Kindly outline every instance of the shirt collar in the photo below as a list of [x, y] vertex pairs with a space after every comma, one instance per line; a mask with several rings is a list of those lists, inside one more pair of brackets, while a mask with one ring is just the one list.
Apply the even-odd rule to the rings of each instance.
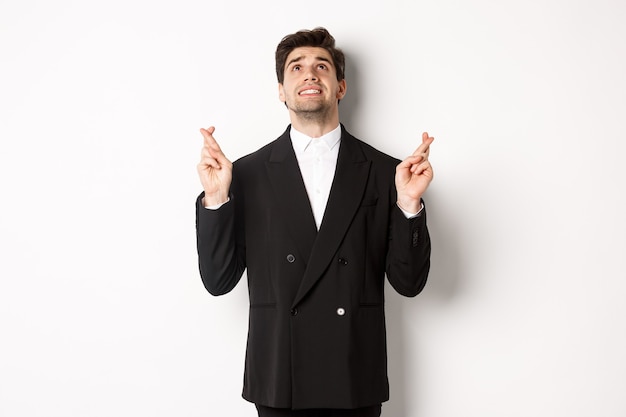
[[341, 135], [341, 127], [339, 124], [335, 129], [324, 135], [318, 138], [312, 138], [297, 130], [292, 126], [290, 130], [290, 135], [293, 147], [296, 153], [303, 153], [313, 141], [321, 141], [327, 145], [328, 149], [332, 149], [340, 143]]

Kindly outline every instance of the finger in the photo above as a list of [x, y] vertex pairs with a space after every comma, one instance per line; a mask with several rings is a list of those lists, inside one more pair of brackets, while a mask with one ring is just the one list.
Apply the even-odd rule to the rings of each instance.
[[415, 165], [411, 170], [412, 174], [417, 176], [422, 175], [428, 175], [432, 177], [432, 167], [429, 161], [427, 160], [422, 163], [418, 165]]
[[200, 128], [200, 132], [204, 135], [202, 136], [212, 136], [215, 130], [215, 126], [211, 126], [207, 128]]
[[398, 166], [400, 168], [410, 168], [415, 165], [418, 164], [427, 159], [428, 155], [425, 153], [417, 153], [412, 155], [411, 155], [404, 159]]
[[206, 158], [215, 159], [216, 159], [215, 151], [211, 148], [207, 146], [203, 146], [202, 150], [201, 151], [201, 160]]
[[214, 130], [215, 132], [215, 127], [212, 126], [207, 129], [201, 128], [200, 131], [204, 138], [204, 143], [208, 146], [212, 146], [219, 150], [221, 150], [218, 143], [217, 142], [213, 136]]
[[212, 167], [210, 168], [220, 169], [222, 168], [222, 164], [216, 159], [208, 155], [203, 154], [203, 155], [199, 163], [199, 165], [204, 167], [207, 168]]
[[426, 131], [422, 135], [422, 144], [420, 144], [414, 152], [413, 155], [415, 155], [423, 153], [429, 154], [429, 148], [433, 141], [434, 141], [434, 137], [430, 137]]
[[420, 158], [416, 157], [413, 163], [410, 168], [411, 172], [414, 172], [419, 169], [419, 166], [427, 162], [428, 162], [428, 158], [427, 154], [423, 154], [421, 155], [422, 157]]
[[423, 143], [426, 142], [427, 146], [426, 150], [427, 158], [430, 152], [430, 146], [433, 142], [435, 138], [430, 136], [429, 137], [427, 132], [424, 132], [423, 137]]
[[211, 146], [205, 144], [202, 149], [201, 154], [201, 160], [206, 159], [217, 162], [215, 164], [211, 164], [211, 166], [214, 166], [219, 169], [223, 167], [228, 167], [232, 166], [231, 160], [228, 160], [221, 150]]
[[430, 150], [430, 146], [434, 140], [434, 137], [430, 137], [428, 133], [426, 132], [425, 131], [422, 135], [422, 144], [425, 145], [425, 152], [427, 157], [428, 157]]
[[207, 149], [209, 152], [211, 157], [215, 158], [221, 164], [230, 164], [230, 161], [226, 157], [222, 151], [221, 148], [213, 136], [213, 132], [216, 129], [212, 126], [207, 129], [200, 128], [200, 131], [204, 138], [204, 148], [202, 149]]

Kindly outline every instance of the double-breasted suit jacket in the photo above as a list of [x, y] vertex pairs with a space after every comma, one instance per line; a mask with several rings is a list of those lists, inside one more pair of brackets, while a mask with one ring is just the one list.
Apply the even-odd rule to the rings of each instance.
[[343, 127], [335, 175], [322, 223], [318, 232], [288, 130], [279, 138], [253, 153], [234, 162], [229, 202], [216, 210], [205, 209], [201, 204], [202, 194], [197, 201], [197, 244], [201, 277], [206, 288], [213, 295], [225, 294], [234, 288], [246, 268], [250, 303], [248, 340], [245, 367], [243, 398], [261, 405], [284, 408], [358, 408], [387, 401], [389, 394], [387, 372], [384, 303], [384, 278], [386, 274], [393, 288], [402, 295], [415, 297], [424, 287], [429, 270], [430, 244], [424, 209], [416, 218], [407, 219], [397, 206], [394, 179], [396, 165], [400, 162], [353, 137]]

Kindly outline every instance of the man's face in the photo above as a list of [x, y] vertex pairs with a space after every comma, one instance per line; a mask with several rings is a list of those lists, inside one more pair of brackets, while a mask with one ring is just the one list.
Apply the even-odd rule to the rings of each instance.
[[336, 71], [329, 53], [325, 49], [317, 47], [300, 47], [293, 50], [287, 57], [284, 72], [284, 81], [279, 86], [279, 96], [281, 101], [285, 102], [289, 110], [301, 116], [308, 117], [322, 116], [330, 111], [338, 111], [338, 100], [344, 97], [346, 90], [345, 80], [337, 81]]

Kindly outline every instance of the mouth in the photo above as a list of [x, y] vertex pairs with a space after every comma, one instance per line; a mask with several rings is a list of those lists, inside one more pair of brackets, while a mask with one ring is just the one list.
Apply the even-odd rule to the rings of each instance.
[[309, 88], [302, 90], [297, 94], [301, 96], [310, 95], [319, 95], [321, 94], [321, 90], [319, 89], [312, 88]]

